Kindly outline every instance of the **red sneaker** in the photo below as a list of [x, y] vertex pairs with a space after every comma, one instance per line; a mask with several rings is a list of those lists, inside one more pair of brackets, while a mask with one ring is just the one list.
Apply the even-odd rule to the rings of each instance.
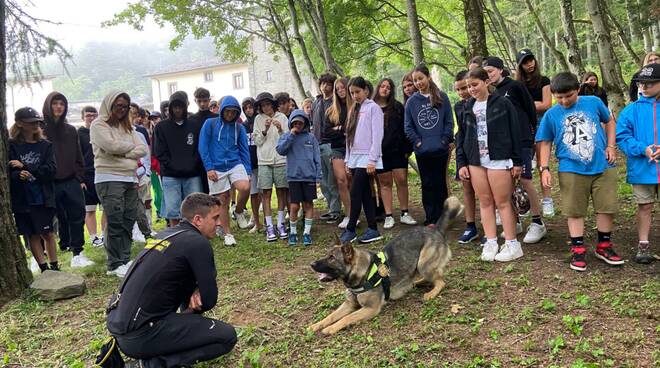
[[570, 268], [574, 270], [582, 272], [586, 270], [586, 248], [583, 246], [572, 246], [571, 249], [572, 254], [572, 258], [570, 264]]
[[595, 253], [596, 257], [611, 265], [620, 265], [624, 264], [624, 260], [619, 256], [615, 252], [611, 243], [612, 242], [602, 242], [597, 245]]

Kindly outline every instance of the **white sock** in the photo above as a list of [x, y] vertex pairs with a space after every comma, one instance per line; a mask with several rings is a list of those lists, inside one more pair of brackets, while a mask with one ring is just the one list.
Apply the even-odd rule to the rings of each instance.
[[97, 234], [91, 234], [90, 232], [89, 236], [91, 240], [92, 238], [92, 240], [96, 238], [97, 238]]
[[305, 218], [304, 223], [304, 234], [310, 234], [313, 221], [313, 219]]
[[265, 216], [265, 221], [267, 226], [271, 226], [273, 225], [272, 220], [272, 216]]
[[284, 222], [285, 216], [285, 212], [283, 211], [278, 211], [277, 220], [278, 226], [282, 225]]
[[518, 241], [517, 239], [513, 239], [511, 240], [507, 240], [504, 242], [508, 245], [517, 245]]
[[297, 221], [294, 221], [290, 220], [290, 233], [295, 235], [296, 233], [297, 235]]
[[497, 245], [497, 238], [492, 238], [494, 239], [487, 239], [487, 243], [489, 244], [493, 244]]

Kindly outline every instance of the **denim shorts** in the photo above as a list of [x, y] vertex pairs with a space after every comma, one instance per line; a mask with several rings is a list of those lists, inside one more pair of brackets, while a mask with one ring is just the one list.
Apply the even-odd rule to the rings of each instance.
[[186, 178], [170, 177], [162, 176], [162, 183], [164, 208], [162, 211], [167, 219], [181, 219], [180, 208], [183, 199], [190, 194], [202, 191], [202, 183], [201, 176]]

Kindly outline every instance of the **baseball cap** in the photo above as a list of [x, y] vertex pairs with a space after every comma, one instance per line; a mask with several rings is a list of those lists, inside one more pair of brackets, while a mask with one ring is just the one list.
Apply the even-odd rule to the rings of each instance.
[[149, 119], [155, 118], [159, 118], [161, 117], [161, 113], [157, 111], [152, 111], [149, 116]]
[[492, 56], [490, 56], [485, 59], [484, 60], [482, 65], [483, 67], [490, 66], [494, 67], [498, 69], [504, 69], [504, 64], [503, 60], [498, 57]]
[[649, 82], [656, 81], [660, 80], [660, 64], [656, 63], [646, 65], [637, 73], [633, 79], [633, 81], [638, 82]]
[[15, 120], [25, 122], [43, 122], [43, 119], [39, 113], [34, 109], [30, 107], [24, 107], [19, 109], [15, 113]]
[[526, 58], [530, 57], [534, 57], [534, 55], [530, 49], [522, 49], [517, 53], [516, 60], [517, 65], [520, 65]]

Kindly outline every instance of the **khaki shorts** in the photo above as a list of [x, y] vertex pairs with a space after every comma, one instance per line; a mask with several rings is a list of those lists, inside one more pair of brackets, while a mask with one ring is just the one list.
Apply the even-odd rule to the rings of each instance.
[[151, 189], [151, 184], [150, 177], [145, 175], [146, 176], [143, 176], [139, 184], [138, 191], [138, 198], [143, 202], [150, 201], [152, 200]]
[[633, 184], [633, 198], [637, 204], [648, 204], [656, 202], [660, 196], [660, 185], [656, 184]]
[[595, 175], [586, 175], [564, 172], [559, 172], [559, 181], [561, 192], [562, 211], [565, 216], [576, 218], [586, 217], [590, 198], [591, 196], [595, 213], [600, 214], [615, 214], [618, 208], [617, 197], [617, 168], [611, 168], [601, 174]]
[[288, 185], [286, 175], [286, 165], [279, 166], [267, 165], [259, 165], [258, 170], [258, 183], [259, 189], [264, 190], [271, 190], [275, 185], [275, 188], [288, 188]]

